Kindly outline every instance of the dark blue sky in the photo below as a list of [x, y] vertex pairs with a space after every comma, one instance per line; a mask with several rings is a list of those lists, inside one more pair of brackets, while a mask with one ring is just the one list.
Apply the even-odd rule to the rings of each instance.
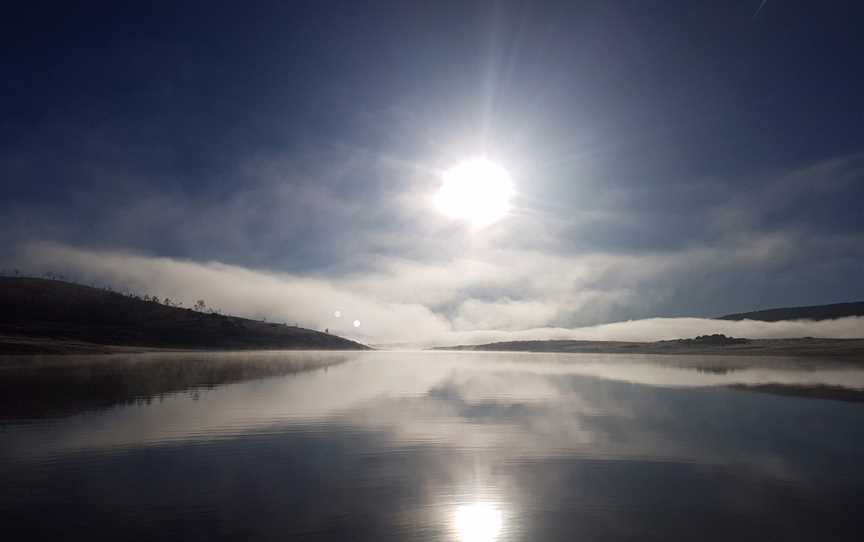
[[[466, 256], [482, 261], [503, 251], [567, 259], [680, 257], [690, 263], [668, 284], [658, 276], [609, 285], [614, 270], [577, 290], [629, 292], [596, 316], [560, 310], [548, 325], [662, 314], [708, 314], [772, 304], [828, 302], [864, 297], [860, 265], [864, 192], [864, 10], [859, 2], [767, 1], [751, 0], [714, 2], [105, 2], [29, 2], [6, 8], [2, 22], [0, 146], [0, 256], [15, 264], [22, 246], [43, 241], [84, 250], [133, 253], [341, 280], [348, 274], [382, 272], [382, 261], [444, 266]], [[438, 183], [435, 172], [463, 158], [486, 152], [512, 170], [517, 187], [516, 212], [479, 241], [416, 204]], [[481, 281], [459, 287], [451, 299], [419, 303], [448, 318], [468, 299], [521, 301], [525, 290], [513, 285], [491, 288]], [[698, 264], [707, 251], [728, 262], [756, 250], [763, 259], [717, 271], [716, 263]]]

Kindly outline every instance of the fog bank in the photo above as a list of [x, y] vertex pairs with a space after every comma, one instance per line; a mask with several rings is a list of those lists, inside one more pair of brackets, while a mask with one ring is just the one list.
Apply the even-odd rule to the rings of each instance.
[[[772, 322], [715, 320], [707, 318], [652, 318], [584, 326], [542, 325], [563, 309], [547, 299], [515, 301], [509, 298], [491, 302], [470, 296], [470, 285], [498, 271], [475, 268], [472, 273], [443, 275], [408, 266], [396, 266], [362, 276], [326, 277], [304, 276], [256, 270], [214, 262], [196, 262], [123, 253], [86, 250], [62, 245], [40, 243], [23, 246], [18, 262], [29, 272], [58, 271], [79, 282], [182, 301], [187, 307], [199, 299], [226, 313], [321, 329], [369, 344], [418, 347], [463, 344], [477, 344], [500, 341], [558, 339], [649, 341], [676, 339], [716, 333], [749, 338], [791, 338], [795, 337], [864, 338], [864, 318], [858, 316], [825, 321], [788, 321]], [[420, 289], [427, 279], [432, 292], [412, 292], [410, 286]], [[457, 306], [449, 312], [439, 307]], [[447, 285], [438, 279], [449, 276]]]

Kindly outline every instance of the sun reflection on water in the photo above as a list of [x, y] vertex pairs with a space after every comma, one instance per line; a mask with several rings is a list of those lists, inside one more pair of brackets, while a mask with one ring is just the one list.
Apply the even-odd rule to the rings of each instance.
[[486, 503], [474, 503], [476, 504], [458, 506], [454, 515], [454, 523], [459, 542], [491, 542], [497, 539], [502, 527], [502, 513], [496, 506]]

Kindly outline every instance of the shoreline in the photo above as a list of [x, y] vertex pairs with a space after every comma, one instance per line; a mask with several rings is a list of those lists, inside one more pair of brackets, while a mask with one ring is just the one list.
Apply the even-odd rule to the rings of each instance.
[[315, 346], [261, 346], [251, 347], [242, 345], [232, 346], [197, 347], [166, 347], [160, 346], [104, 344], [90, 342], [5, 334], [0, 336], [0, 356], [61, 355], [101, 355], [131, 353], [152, 353], [156, 352], [169, 353], [173, 352], [182, 353], [240, 351], [297, 351], [308, 350], [342, 352], [367, 351], [371, 348], [343, 348]]

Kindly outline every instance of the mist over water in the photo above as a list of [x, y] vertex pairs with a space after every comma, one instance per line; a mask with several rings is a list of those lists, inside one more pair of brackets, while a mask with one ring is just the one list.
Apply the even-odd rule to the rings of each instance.
[[[819, 365], [809, 360], [565, 354], [367, 352], [363, 353], [273, 352], [218, 354], [164, 354], [3, 360], [0, 364], [7, 392], [0, 406], [0, 521], [12, 528], [13, 539], [340, 540], [721, 540], [808, 539], [859, 540], [864, 428], [864, 369], [839, 364]], [[27, 401], [37, 393], [54, 401]]]
[[[610, 299], [600, 298], [572, 299], [564, 291], [543, 289], [550, 284], [561, 285], [559, 270], [574, 263], [530, 254], [511, 254], [507, 260], [490, 263], [467, 261], [429, 267], [401, 263], [372, 276], [350, 275], [337, 280], [267, 272], [214, 262], [202, 263], [113, 252], [88, 251], [60, 244], [29, 244], [21, 256], [29, 268], [67, 269], [85, 283], [110, 284], [122, 291], [148, 292], [193, 303], [190, 292], [229, 313], [254, 318], [268, 317], [272, 321], [297, 322], [306, 327], [328, 330], [366, 344], [419, 347], [476, 344], [500, 341], [562, 339], [644, 341], [669, 340], [716, 333], [749, 338], [859, 338], [864, 336], [864, 317], [846, 317], [829, 320], [739, 321], [691, 317], [646, 318], [636, 319], [602, 309]], [[474, 288], [487, 288], [492, 283], [508, 295], [496, 302], [461, 297]], [[556, 317], [576, 307], [580, 315], [598, 319], [593, 325]], [[617, 264], [630, 269], [642, 269], [646, 263], [628, 260]], [[592, 276], [609, 265], [593, 262], [587, 268]], [[455, 313], [433, 311], [433, 307], [459, 306]], [[527, 287], [525, 281], [544, 285], [539, 292]]]

